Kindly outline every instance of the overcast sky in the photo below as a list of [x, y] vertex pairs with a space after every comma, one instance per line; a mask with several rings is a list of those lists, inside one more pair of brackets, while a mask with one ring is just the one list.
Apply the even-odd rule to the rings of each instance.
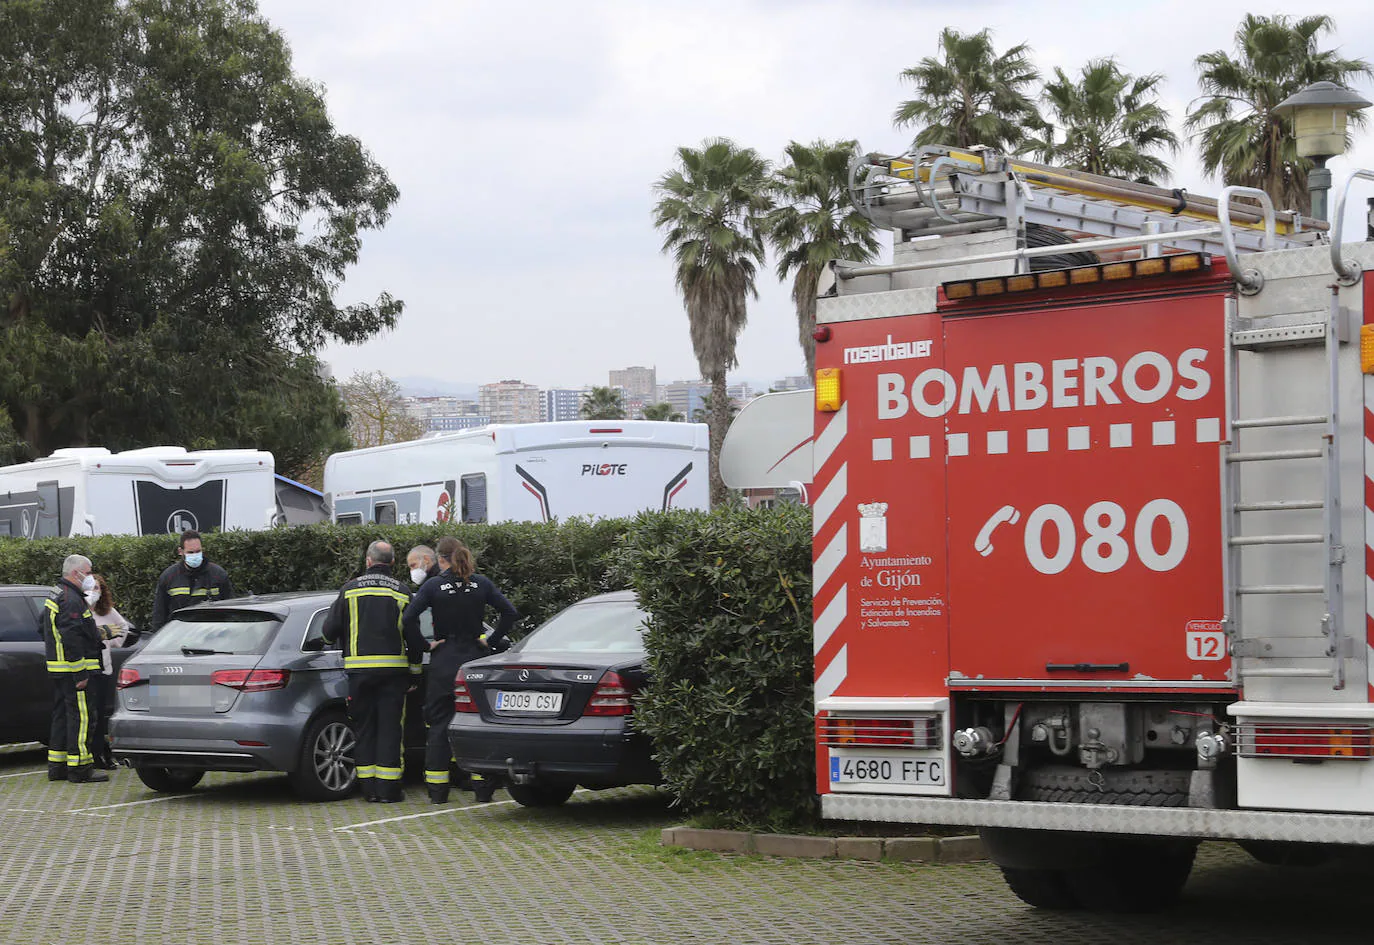
[[[939, 29], [993, 29], [999, 51], [1026, 40], [1042, 73], [1077, 70], [1088, 58], [1113, 55], [1132, 73], [1164, 73], [1164, 101], [1177, 125], [1196, 92], [1195, 56], [1231, 45], [1242, 14], [1327, 12], [1337, 20], [1334, 42], [1348, 56], [1374, 59], [1374, 21], [1366, 1], [1264, 9], [1249, 3], [921, 2], [917, 0], [605, 0], [494, 2], [448, 0], [259, 0], [261, 11], [291, 44], [298, 73], [323, 84], [336, 127], [361, 139], [397, 182], [402, 195], [385, 230], [365, 236], [362, 258], [339, 297], [345, 303], [389, 291], [407, 303], [399, 328], [358, 347], [332, 347], [324, 353], [340, 379], [361, 368], [477, 384], [512, 377], [545, 386], [605, 384], [607, 370], [637, 364], [656, 366], [660, 383], [699, 376], [671, 267], [650, 220], [654, 181], [674, 163], [676, 147], [723, 135], [776, 160], [789, 140], [857, 138], [864, 149], [900, 153], [911, 136], [892, 128], [891, 113], [910, 91], [897, 74], [935, 51]], [[738, 376], [765, 381], [802, 371], [788, 290], [767, 270], [739, 343]], [[1189, 146], [1176, 158], [1173, 185], [1215, 195]], [[1338, 188], [1350, 167], [1374, 168], [1373, 129], [1358, 137], [1351, 156], [1331, 162]]]

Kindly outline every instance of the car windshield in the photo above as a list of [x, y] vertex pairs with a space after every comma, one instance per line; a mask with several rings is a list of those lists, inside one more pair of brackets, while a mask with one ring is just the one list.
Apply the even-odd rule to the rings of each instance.
[[642, 634], [647, 614], [632, 601], [601, 601], [576, 604], [559, 613], [513, 647], [513, 651], [541, 649], [584, 652], [633, 653], [643, 650]]
[[156, 633], [144, 649], [142, 653], [156, 655], [210, 655], [215, 653], [241, 655], [260, 655], [265, 652], [279, 623], [278, 619], [270, 614], [246, 611], [213, 611], [195, 614], [185, 614], [169, 622]]

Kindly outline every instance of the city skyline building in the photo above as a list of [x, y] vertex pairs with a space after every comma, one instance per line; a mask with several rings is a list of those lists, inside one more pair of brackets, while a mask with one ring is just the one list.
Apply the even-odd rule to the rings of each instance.
[[623, 369], [609, 371], [609, 386], [613, 388], [622, 388], [626, 393], [626, 400], [637, 400], [643, 402], [653, 402], [657, 392], [656, 367], [631, 366]]
[[549, 388], [541, 391], [541, 418], [546, 421], [560, 421], [577, 420], [581, 418], [581, 405], [588, 388]]
[[478, 402], [481, 413], [491, 418], [491, 423], [528, 423], [541, 421], [542, 413], [542, 400], [540, 387], [514, 379], [507, 379], [495, 383], [482, 385], [478, 388]]

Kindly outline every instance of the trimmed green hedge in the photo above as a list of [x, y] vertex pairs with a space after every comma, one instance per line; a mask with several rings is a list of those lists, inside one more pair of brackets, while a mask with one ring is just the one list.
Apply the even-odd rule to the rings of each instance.
[[[475, 551], [479, 571], [493, 579], [521, 613], [520, 632], [529, 629], [580, 597], [624, 586], [620, 578], [607, 572], [616, 559], [614, 551], [629, 524], [624, 520], [589, 521], [574, 519], [560, 524], [514, 523], [493, 525], [345, 526], [326, 525], [210, 534], [204, 540], [207, 557], [227, 569], [237, 594], [336, 589], [359, 570], [367, 544], [380, 537], [392, 542], [398, 551], [394, 575], [408, 582], [403, 556], [416, 544], [435, 545], [441, 535], [455, 534]], [[176, 559], [176, 536], [97, 536], [71, 539], [0, 539], [0, 583], [54, 584], [59, 578], [62, 560], [70, 553], [86, 554], [111, 585], [117, 609], [138, 626], [148, 624], [158, 575]]]
[[790, 505], [776, 510], [717, 509], [714, 513], [684, 512], [640, 516], [630, 525], [622, 562], [651, 618], [647, 640], [654, 682], [636, 709], [637, 724], [653, 738], [668, 788], [688, 811], [711, 811], [724, 821], [745, 824], [780, 824], [809, 820], [815, 813], [812, 704], [811, 519], [807, 508]]

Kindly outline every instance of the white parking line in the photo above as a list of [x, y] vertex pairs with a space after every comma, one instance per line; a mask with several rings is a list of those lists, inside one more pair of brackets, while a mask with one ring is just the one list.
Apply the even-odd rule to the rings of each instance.
[[0, 775], [0, 779], [6, 779], [45, 773], [46, 769], [36, 769], [31, 771], [26, 771]]
[[168, 801], [189, 799], [195, 795], [168, 795], [134, 801], [70, 810], [64, 813], [84, 813], [156, 803]]
[[484, 804], [478, 803], [455, 807], [447, 807], [437, 810], [370, 821], [333, 828], [333, 832], [349, 831], [378, 825], [410, 820], [437, 816], [465, 810], [480, 808], [488, 808], [517, 803], [513, 800], [488, 802]]

